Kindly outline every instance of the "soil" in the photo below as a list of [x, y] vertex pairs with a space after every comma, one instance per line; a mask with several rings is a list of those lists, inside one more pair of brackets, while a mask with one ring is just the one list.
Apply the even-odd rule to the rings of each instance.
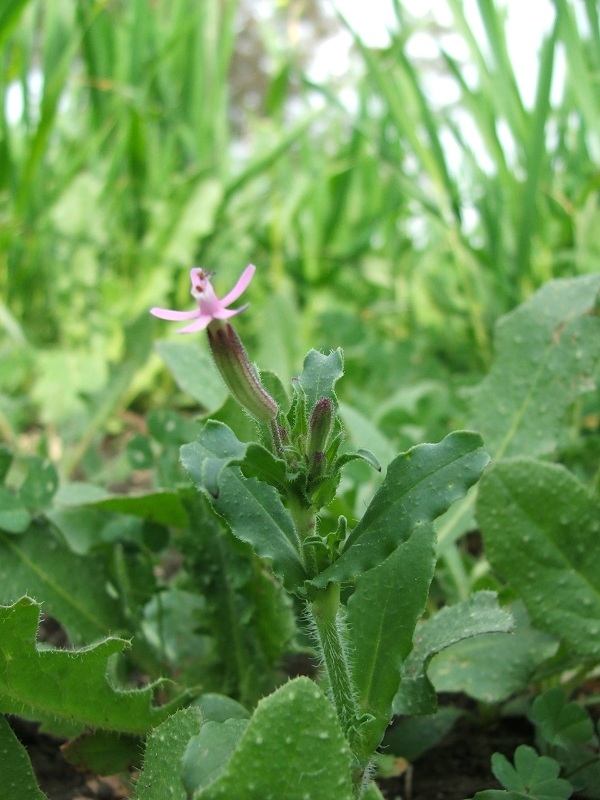
[[[440, 744], [420, 758], [401, 776], [380, 781], [382, 793], [389, 800], [468, 800], [478, 791], [500, 787], [491, 773], [490, 760], [493, 752], [501, 752], [511, 759], [517, 746], [524, 743], [531, 743], [532, 730], [522, 718], [508, 718], [495, 721], [483, 727], [475, 724], [472, 719], [462, 719]], [[28, 750], [39, 784], [50, 800], [122, 800], [130, 796], [130, 783], [127, 778], [86, 775], [73, 767], [65, 760], [60, 748], [63, 741], [39, 732], [36, 725], [12, 717], [10, 721], [17, 735]]]
[[525, 719], [520, 717], [509, 717], [495, 720], [484, 726], [471, 718], [462, 718], [441, 743], [418, 759], [399, 777], [380, 781], [380, 787], [385, 797], [389, 800], [466, 800], [483, 790], [504, 788], [496, 781], [491, 771], [491, 757], [496, 752], [502, 753], [512, 761], [515, 749], [522, 744], [533, 744], [533, 729]]

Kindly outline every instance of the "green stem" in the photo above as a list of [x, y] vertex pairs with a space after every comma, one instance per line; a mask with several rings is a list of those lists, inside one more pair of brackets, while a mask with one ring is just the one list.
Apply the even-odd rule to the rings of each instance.
[[328, 679], [332, 701], [346, 735], [357, 716], [359, 711], [351, 675], [348, 652], [346, 627], [340, 613], [340, 584], [330, 583], [326, 589], [319, 592], [309, 607], [314, 624], [317, 641], [324, 669]]
[[317, 563], [315, 551], [313, 546], [304, 546], [304, 542], [306, 538], [314, 534], [316, 529], [316, 517], [312, 509], [304, 503], [302, 499], [294, 492], [290, 491], [288, 494], [288, 507], [293, 519], [300, 543], [301, 551], [301, 558], [308, 573], [312, 576], [317, 575]]

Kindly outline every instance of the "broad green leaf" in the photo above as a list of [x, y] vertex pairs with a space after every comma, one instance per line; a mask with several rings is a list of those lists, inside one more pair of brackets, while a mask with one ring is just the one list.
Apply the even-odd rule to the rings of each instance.
[[[126, 530], [131, 517], [144, 520], [151, 525], [184, 528], [189, 524], [188, 517], [178, 493], [163, 491], [153, 492], [143, 495], [110, 495], [104, 491], [96, 500], [92, 492], [88, 492], [81, 484], [79, 491], [69, 491], [68, 496], [61, 493], [56, 499], [56, 507], [45, 515], [61, 532], [73, 552], [81, 555], [86, 553], [106, 540], [104, 532], [110, 525], [119, 524]], [[77, 495], [81, 495], [81, 504], [77, 503]]]
[[122, 630], [127, 627], [119, 601], [109, 596], [106, 586], [109, 579], [105, 560], [98, 556], [81, 556], [71, 552], [47, 526], [39, 525], [30, 528], [18, 538], [0, 533], [0, 603], [8, 603], [25, 594], [44, 600], [44, 610], [60, 621], [68, 631], [71, 641], [77, 643], [88, 643], [117, 630]]
[[359, 523], [350, 535], [343, 552], [337, 561], [311, 582], [318, 587], [325, 587], [329, 581], [343, 581], [367, 571], [380, 563], [409, 538], [416, 526], [428, 524], [441, 514], [477, 480], [490, 459], [483, 449], [480, 435], [470, 432], [461, 431], [449, 434], [441, 443], [419, 445], [400, 455], [389, 465], [386, 477]]
[[494, 569], [507, 580], [525, 604], [533, 622], [541, 629], [561, 638], [580, 656], [596, 659], [600, 658], [600, 549], [597, 544], [600, 528], [600, 500], [563, 467], [526, 458], [497, 462], [485, 475], [480, 485], [477, 515], [483, 532], [487, 556]]
[[304, 361], [302, 372], [297, 380], [304, 390], [306, 397], [306, 405], [308, 414], [319, 399], [327, 397], [337, 406], [337, 399], [334, 387], [338, 379], [343, 376], [343, 358], [342, 351], [338, 348], [327, 356], [315, 350], [310, 350]]
[[197, 486], [214, 497], [218, 496], [220, 490], [219, 481], [223, 470], [232, 465], [240, 465], [247, 476], [257, 477], [274, 485], [285, 485], [286, 477], [286, 465], [282, 459], [278, 459], [263, 446], [254, 442], [250, 443], [241, 442], [227, 426], [220, 422], [209, 420], [198, 435], [197, 442], [182, 446], [181, 451], [182, 463], [195, 481]]
[[[537, 292], [526, 302], [499, 320], [495, 330], [495, 358], [489, 374], [470, 394], [473, 429], [482, 434], [486, 448], [494, 460], [517, 455], [536, 456], [551, 453], [556, 447], [561, 432], [564, 428], [566, 411], [578, 395], [593, 388], [595, 371], [600, 358], [600, 316], [596, 313], [600, 276], [596, 274], [577, 278], [552, 281]], [[438, 521], [438, 548], [440, 553], [465, 532], [476, 495], [472, 493]]]
[[510, 637], [500, 633], [483, 634], [455, 644], [435, 656], [429, 665], [428, 675], [437, 692], [463, 692], [476, 699], [488, 703], [499, 703], [526, 689], [536, 668], [544, 661], [553, 656], [558, 648], [559, 640], [531, 626], [524, 608], [519, 601], [510, 608], [516, 625]]
[[222, 722], [210, 720], [204, 723], [199, 733], [190, 740], [183, 759], [183, 781], [190, 795], [200, 792], [214, 782], [223, 774], [240, 739], [250, 723], [248, 719], [228, 719]]
[[213, 412], [222, 406], [228, 395], [228, 391], [210, 355], [207, 342], [204, 347], [186, 342], [167, 340], [161, 340], [156, 343], [156, 349], [173, 375], [180, 388], [201, 404], [206, 414]]
[[149, 733], [144, 756], [144, 765], [137, 782], [133, 800], [187, 800], [188, 798], [182, 779], [182, 760], [189, 742], [202, 728], [202, 715], [197, 708], [191, 707], [178, 711]]
[[2, 756], [1, 767], [2, 791], [4, 800], [48, 800], [47, 796], [39, 787], [27, 752], [12, 730], [5, 718], [0, 714], [0, 752]]
[[19, 498], [14, 495], [2, 486], [0, 486], [0, 530], [15, 534], [22, 533], [28, 528], [31, 520], [31, 515]]
[[260, 701], [227, 766], [219, 778], [209, 786], [194, 793], [194, 800], [221, 800], [226, 797], [230, 800], [298, 800], [305, 797], [341, 800], [349, 800], [353, 797], [350, 776], [350, 751], [332, 706], [320, 689], [309, 678], [301, 677], [289, 682], [272, 694]]
[[180, 528], [186, 527], [189, 523], [185, 510], [177, 493], [165, 491], [158, 491], [140, 495], [110, 496], [92, 503], [88, 503], [86, 507], [139, 517], [149, 522]]
[[431, 523], [416, 527], [408, 540], [400, 546], [380, 565], [357, 578], [356, 587], [348, 602], [348, 621], [354, 644], [351, 658], [352, 674], [361, 711], [375, 718], [361, 727], [361, 745], [367, 758], [377, 748], [392, 717], [392, 701], [399, 687], [402, 665], [411, 649], [415, 627], [424, 610], [435, 565], [435, 535]]
[[[207, 495], [217, 513], [225, 519], [235, 536], [251, 545], [259, 557], [270, 560], [275, 574], [289, 590], [293, 590], [302, 584], [307, 577], [299, 555], [300, 545], [293, 521], [275, 489], [271, 486], [254, 478], [246, 478], [237, 467], [224, 467], [222, 461], [234, 460], [234, 453], [223, 457], [220, 437], [213, 451], [199, 442], [183, 446], [181, 450], [182, 462], [198, 489]], [[218, 431], [225, 427], [214, 422], [209, 431]], [[207, 444], [212, 445], [212, 436]]]
[[405, 662], [399, 691], [394, 699], [393, 710], [395, 714], [427, 714], [434, 713], [437, 707], [437, 698], [435, 690], [427, 676], [427, 669], [432, 656], [460, 641], [481, 634], [493, 632], [509, 632], [512, 627], [512, 617], [497, 606], [496, 595], [491, 592], [477, 592], [466, 601], [443, 608], [417, 627], [412, 651]]
[[111, 656], [122, 651], [129, 643], [123, 639], [107, 638], [95, 645], [79, 650], [59, 650], [39, 649], [35, 643], [41, 606], [26, 596], [10, 606], [0, 606], [0, 712], [17, 714], [33, 720], [50, 716], [68, 723], [134, 734], [143, 734], [166, 718], [172, 710], [169, 706], [153, 707], [152, 702], [156, 684], [140, 690], [119, 690], [112, 687], [107, 680], [107, 662]]
[[213, 693], [207, 693], [202, 695], [193, 701], [193, 705], [197, 706], [201, 711], [203, 719], [218, 722], [224, 722], [229, 719], [248, 719], [250, 715], [246, 708], [232, 698], [224, 695]]
[[597, 313], [597, 295], [600, 288], [600, 276], [596, 274], [568, 280], [556, 280], [546, 285], [528, 300], [497, 323], [495, 338], [496, 357], [488, 375], [471, 394], [473, 428], [482, 434], [486, 447], [494, 459], [518, 455], [536, 456], [553, 452], [564, 421], [565, 410], [581, 392], [589, 391], [594, 372], [600, 358], [600, 317]]

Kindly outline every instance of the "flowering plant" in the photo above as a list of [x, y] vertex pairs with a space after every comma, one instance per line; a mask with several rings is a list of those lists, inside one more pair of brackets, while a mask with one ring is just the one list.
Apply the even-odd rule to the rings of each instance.
[[[135, 435], [126, 450], [136, 468], [155, 466], [159, 486], [141, 494], [114, 494], [80, 481], [60, 486], [55, 466], [40, 456], [17, 460], [21, 484], [9, 483], [12, 455], [0, 447], [0, 645], [0, 711], [42, 721], [46, 730], [72, 737], [62, 750], [72, 761], [103, 775], [137, 766], [134, 800], [219, 800], [382, 799], [373, 770], [397, 765], [387, 752], [412, 761], [446, 716], [425, 721], [415, 736], [415, 717], [436, 712], [436, 691], [463, 692], [486, 704], [510, 701], [520, 693], [536, 732], [536, 748], [517, 747], [513, 764], [498, 754], [491, 760], [494, 773], [510, 794], [564, 800], [574, 791], [596, 799], [600, 782], [598, 742], [589, 714], [568, 696], [600, 663], [597, 542], [599, 503], [596, 489], [549, 458], [568, 437], [564, 422], [569, 408], [592, 386], [600, 361], [599, 275], [549, 284], [498, 324], [496, 359], [487, 377], [469, 393], [473, 431], [452, 432], [439, 442], [418, 445], [394, 457], [383, 452], [384, 471], [368, 449], [351, 449], [345, 428], [354, 425], [353, 439], [360, 444], [370, 426], [338, 402], [337, 385], [344, 372], [343, 353], [310, 351], [289, 387], [253, 365], [229, 318], [255, 271], [249, 267], [231, 292], [219, 300], [205, 271], [191, 272], [197, 310], [183, 312], [197, 330], [205, 329], [217, 371], [203, 348], [182, 340], [159, 342], [159, 353], [204, 410], [201, 424], [165, 408], [148, 414], [148, 436]], [[16, 781], [14, 800], [45, 800], [8, 721], [0, 715], [0, 747]], [[467, 554], [454, 544], [477, 518], [487, 553], [463, 584]], [[72, 647], [68, 650], [35, 644], [41, 606], [64, 626]], [[124, 664], [149, 679], [141, 688], [117, 688], [117, 675]], [[311, 653], [298, 678], [286, 657]], [[531, 687], [550, 680], [557, 684], [531, 701]], [[509, 597], [512, 615], [498, 605], [492, 587]], [[161, 308], [158, 315], [178, 322], [181, 313]], [[450, 575], [457, 592], [442, 597]], [[515, 633], [472, 640], [481, 633]]]

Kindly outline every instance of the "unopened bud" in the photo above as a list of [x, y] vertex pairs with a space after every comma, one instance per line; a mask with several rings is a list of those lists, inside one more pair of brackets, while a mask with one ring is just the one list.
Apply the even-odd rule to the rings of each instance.
[[315, 404], [311, 412], [309, 422], [308, 440], [306, 453], [310, 460], [317, 453], [325, 453], [333, 428], [335, 417], [334, 409], [332, 401], [329, 398], [325, 397], [318, 400]]
[[268, 422], [276, 417], [278, 410], [277, 403], [264, 388], [250, 362], [243, 344], [236, 332], [230, 324], [214, 319], [208, 326], [207, 331], [209, 342], [215, 363], [233, 398], [245, 408], [251, 416], [258, 420]]

